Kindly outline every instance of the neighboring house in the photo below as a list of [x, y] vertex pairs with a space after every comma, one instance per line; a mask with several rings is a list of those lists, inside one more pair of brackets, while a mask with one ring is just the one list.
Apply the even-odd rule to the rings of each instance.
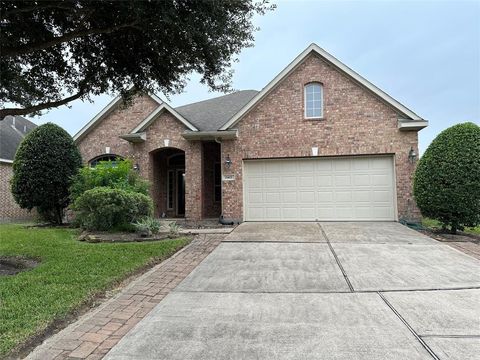
[[33, 214], [24, 209], [21, 209], [14, 200], [11, 193], [10, 180], [13, 175], [13, 171], [12, 166], [16, 151], [21, 142], [27, 133], [34, 129], [37, 125], [22, 117], [18, 116], [6, 116], [0, 123], [0, 222], [31, 219]]
[[313, 43], [260, 91], [247, 90], [175, 108], [171, 107], [153, 94], [138, 97], [129, 108], [123, 109], [120, 97], [114, 100], [74, 136], [85, 161], [90, 163], [119, 156], [132, 159], [140, 173], [152, 183], [152, 194], [156, 216], [181, 217], [194, 221], [221, 216], [238, 221], [253, 221], [376, 220], [389, 221], [418, 218], [419, 214], [412, 198], [412, 177], [415, 167], [413, 152], [418, 153], [418, 131], [427, 126], [427, 122]]

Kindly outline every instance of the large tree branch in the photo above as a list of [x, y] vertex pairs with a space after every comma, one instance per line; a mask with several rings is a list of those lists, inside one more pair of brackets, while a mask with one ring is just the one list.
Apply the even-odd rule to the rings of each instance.
[[78, 99], [86, 94], [86, 90], [80, 90], [79, 92], [71, 96], [64, 98], [60, 100], [47, 102], [23, 108], [10, 108], [0, 109], [0, 121], [2, 121], [6, 116], [10, 115], [14, 116], [19, 115], [25, 115], [46, 109], [60, 106], [66, 104], [71, 101]]
[[0, 56], [3, 57], [9, 57], [27, 54], [36, 51], [42, 50], [77, 38], [95, 34], [106, 34], [111, 33], [124, 28], [132, 27], [138, 24], [140, 22], [137, 20], [132, 22], [128, 23], [105, 28], [79, 29], [63, 35], [61, 36], [55, 37], [50, 40], [43, 42], [31, 44], [25, 44], [17, 47], [7, 48], [2, 48]]

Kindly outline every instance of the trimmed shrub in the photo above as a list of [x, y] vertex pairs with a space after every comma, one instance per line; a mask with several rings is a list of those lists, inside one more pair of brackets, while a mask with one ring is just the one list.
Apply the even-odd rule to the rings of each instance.
[[134, 223], [133, 224], [136, 230], [140, 232], [145, 231], [155, 234], [159, 233], [162, 227], [162, 226], [161, 222], [157, 219], [152, 217], [146, 217]]
[[466, 226], [475, 226], [480, 224], [480, 127], [472, 123], [464, 123], [447, 128], [435, 138], [419, 161], [414, 178], [414, 194], [417, 205], [421, 211], [422, 215], [440, 221], [446, 229], [448, 225], [452, 233], [456, 233], [457, 228], [461, 230]]
[[153, 209], [153, 204], [151, 199], [146, 195], [121, 189], [116, 189], [105, 187], [97, 187], [86, 191], [76, 199], [73, 205], [76, 215], [75, 221], [81, 227], [90, 230], [100, 230], [123, 229], [128, 228], [131, 223], [152, 215]]
[[11, 181], [12, 194], [19, 206], [30, 210], [36, 208], [38, 213], [44, 220], [59, 224], [63, 222], [63, 211], [69, 203], [69, 188], [72, 182], [72, 177], [77, 174], [78, 170], [81, 166], [81, 156], [71, 136], [60, 127], [52, 123], [47, 123], [36, 128], [27, 135], [17, 150], [13, 164], [13, 177]]
[[111, 161], [100, 161], [94, 168], [88, 167], [83, 167], [74, 178], [73, 183], [70, 189], [72, 202], [86, 191], [98, 187], [107, 187], [126, 190], [143, 194], [147, 196], [149, 187], [148, 182], [141, 178], [139, 174], [133, 170], [133, 163], [129, 160], [119, 160], [113, 165]]

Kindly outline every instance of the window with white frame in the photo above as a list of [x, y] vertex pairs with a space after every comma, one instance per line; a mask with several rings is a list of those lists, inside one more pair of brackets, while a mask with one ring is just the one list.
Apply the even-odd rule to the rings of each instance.
[[321, 83], [314, 83], [310, 83], [305, 86], [304, 90], [305, 92], [304, 96], [305, 102], [304, 106], [305, 110], [305, 118], [323, 118], [323, 87]]

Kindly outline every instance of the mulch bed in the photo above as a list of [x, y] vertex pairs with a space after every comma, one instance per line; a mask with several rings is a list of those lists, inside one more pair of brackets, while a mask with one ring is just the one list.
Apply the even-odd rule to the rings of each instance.
[[480, 236], [472, 234], [465, 233], [460, 231], [456, 234], [445, 233], [440, 230], [423, 229], [418, 231], [439, 241], [446, 242], [471, 242], [476, 244], [480, 244]]
[[134, 242], [157, 241], [161, 241], [179, 237], [177, 236], [179, 235], [173, 236], [169, 233], [160, 233], [156, 234], [146, 237], [141, 237], [138, 233], [128, 232], [118, 232], [114, 233], [102, 232], [88, 232], [84, 231], [79, 235], [78, 240], [87, 242], [92, 243], [116, 243]]
[[15, 275], [19, 273], [33, 268], [39, 265], [39, 261], [34, 259], [22, 257], [14, 256], [0, 256], [0, 276]]

